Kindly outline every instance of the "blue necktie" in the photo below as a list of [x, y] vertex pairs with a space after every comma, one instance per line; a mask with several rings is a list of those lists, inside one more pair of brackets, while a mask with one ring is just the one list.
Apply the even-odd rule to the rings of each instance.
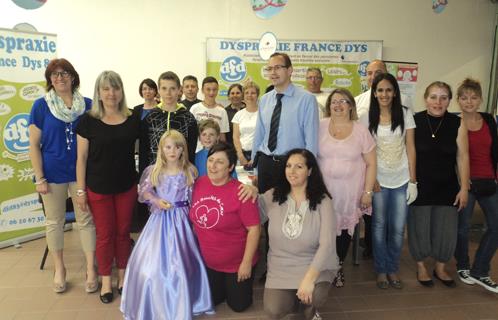
[[271, 119], [269, 136], [268, 143], [268, 147], [271, 152], [272, 152], [276, 149], [279, 125], [282, 106], [282, 102], [281, 100], [283, 96], [283, 94], [279, 93], [276, 94], [277, 101]]

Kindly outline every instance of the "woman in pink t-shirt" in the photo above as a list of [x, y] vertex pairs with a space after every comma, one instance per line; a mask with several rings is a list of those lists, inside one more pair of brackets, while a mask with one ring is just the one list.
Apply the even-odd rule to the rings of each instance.
[[[334, 200], [333, 205], [337, 221], [336, 230], [332, 230], [337, 237], [336, 242], [338, 256], [341, 266], [347, 254], [348, 250], [355, 227], [363, 214], [371, 215], [373, 190], [376, 174], [376, 157], [375, 142], [367, 128], [354, 121], [358, 119], [356, 109], [355, 100], [349, 91], [345, 89], [335, 89], [328, 97], [324, 114], [325, 118], [321, 120], [319, 127], [318, 161], [327, 188]], [[344, 274], [341, 267], [333, 283], [337, 287], [344, 286]]]
[[205, 262], [214, 305], [218, 305], [225, 300], [232, 310], [239, 312], [246, 310], [252, 303], [253, 269], [259, 258], [257, 248], [260, 235], [260, 224], [259, 211], [257, 205], [251, 201], [244, 202], [238, 198], [240, 182], [232, 178], [230, 174], [234, 169], [237, 158], [235, 151], [232, 147], [224, 143], [220, 143], [213, 146], [208, 153], [207, 168], [208, 175], [201, 177], [195, 182], [192, 199], [192, 206], [190, 210], [190, 218], [193, 224], [194, 231], [198, 237], [201, 253]]

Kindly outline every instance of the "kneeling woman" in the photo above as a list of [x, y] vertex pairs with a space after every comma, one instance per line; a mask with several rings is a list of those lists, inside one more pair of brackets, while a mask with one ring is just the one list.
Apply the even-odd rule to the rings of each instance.
[[258, 206], [252, 201], [244, 201], [239, 199], [238, 194], [243, 192], [240, 189], [241, 183], [231, 177], [230, 173], [234, 170], [237, 157], [234, 148], [224, 143], [215, 144], [209, 151], [207, 162], [207, 176], [202, 176], [195, 182], [192, 197], [192, 206], [190, 210], [190, 218], [193, 224], [194, 231], [197, 235], [202, 256], [205, 262], [207, 271], [213, 304], [217, 305], [226, 300], [229, 307], [236, 312], [242, 312], [252, 305], [253, 269], [258, 259], [257, 248], [260, 235], [260, 222]]
[[331, 198], [325, 186], [315, 158], [312, 153], [304, 149], [294, 149], [288, 152], [284, 175], [274, 189], [268, 190], [260, 200], [262, 216], [269, 219], [269, 239], [271, 246], [268, 255], [268, 271], [263, 300], [265, 312], [271, 319], [279, 319], [291, 312], [298, 301], [305, 305], [304, 312], [305, 319], [312, 319], [320, 306], [326, 302], [331, 282], [338, 268], [338, 262], [335, 243], [335, 234], [330, 230], [336, 230], [336, 225]]

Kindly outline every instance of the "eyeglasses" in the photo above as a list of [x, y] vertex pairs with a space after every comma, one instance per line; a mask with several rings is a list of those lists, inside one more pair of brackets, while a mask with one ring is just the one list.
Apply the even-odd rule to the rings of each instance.
[[333, 106], [336, 105], [346, 105], [350, 103], [348, 100], [344, 99], [339, 99], [341, 100], [331, 100], [330, 104]]
[[288, 68], [288, 66], [282, 65], [275, 65], [273, 66], [269, 66], [264, 68], [264, 71], [269, 72], [275, 71], [277, 72], [283, 68]]
[[66, 71], [62, 71], [60, 72], [55, 71], [51, 73], [51, 77], [54, 78], [58, 78], [59, 76], [63, 78], [68, 78], [70, 75], [70, 73]]

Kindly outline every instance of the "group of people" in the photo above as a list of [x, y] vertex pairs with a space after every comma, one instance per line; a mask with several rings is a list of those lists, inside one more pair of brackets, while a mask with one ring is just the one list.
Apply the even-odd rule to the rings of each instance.
[[[113, 302], [112, 265], [117, 267], [117, 293], [122, 294], [121, 309], [127, 319], [187, 319], [199, 314], [215, 312], [213, 307], [224, 301], [237, 313], [246, 310], [252, 303], [254, 268], [259, 259], [258, 246], [264, 223], [267, 239], [267, 271], [263, 303], [266, 314], [276, 320], [297, 309], [302, 309], [306, 319], [319, 319], [318, 310], [326, 301], [330, 285], [343, 286], [346, 279], [342, 268], [355, 227], [365, 217], [365, 252], [373, 254], [377, 288], [404, 288], [399, 275], [399, 262], [407, 224], [409, 249], [417, 264], [417, 280], [427, 288], [434, 284], [426, 263], [429, 256], [435, 260], [433, 276], [449, 288], [456, 285], [444, 266], [455, 255], [459, 277], [465, 284], [477, 284], [498, 293], [498, 286], [489, 276], [490, 262], [498, 246], [498, 195], [495, 182], [498, 159], [498, 136], [494, 117], [478, 111], [483, 98], [479, 82], [467, 78], [458, 88], [457, 97], [462, 117], [447, 112], [453, 94], [449, 85], [440, 81], [430, 84], [423, 95], [427, 109], [416, 114], [405, 106], [397, 82], [380, 60], [373, 60], [366, 69], [370, 89], [355, 99], [347, 89], [336, 89], [327, 94], [321, 91], [321, 69], [310, 68], [306, 75], [309, 92], [291, 82], [293, 67], [288, 54], [274, 53], [264, 70], [274, 87], [259, 99], [260, 89], [255, 83], [235, 84], [228, 89], [230, 104], [226, 109], [217, 103], [218, 81], [206, 76], [201, 85], [204, 100], [197, 99], [197, 79], [190, 75], [181, 80], [171, 70], [160, 75], [158, 82], [146, 78], [138, 87], [145, 104], [128, 109], [120, 76], [112, 71], [103, 71], [96, 80], [93, 102], [79, 94], [79, 74], [65, 58], [52, 60], [45, 71], [47, 95], [34, 102], [30, 118], [30, 152], [36, 189], [41, 195], [46, 213], [47, 241], [55, 266], [53, 290], [59, 293], [66, 291], [66, 271], [63, 258], [63, 230], [66, 198], [71, 195], [87, 263], [86, 292], [97, 292], [101, 275], [100, 298], [103, 303]], [[476, 200], [486, 215], [487, 230], [482, 239], [471, 269], [468, 254], [469, 225]], [[147, 222], [132, 252], [129, 229], [137, 198], [139, 212]], [[235, 170], [237, 162], [248, 169], [257, 168], [257, 188], [239, 183]], [[138, 175], [135, 163], [135, 146], [138, 139]]]

